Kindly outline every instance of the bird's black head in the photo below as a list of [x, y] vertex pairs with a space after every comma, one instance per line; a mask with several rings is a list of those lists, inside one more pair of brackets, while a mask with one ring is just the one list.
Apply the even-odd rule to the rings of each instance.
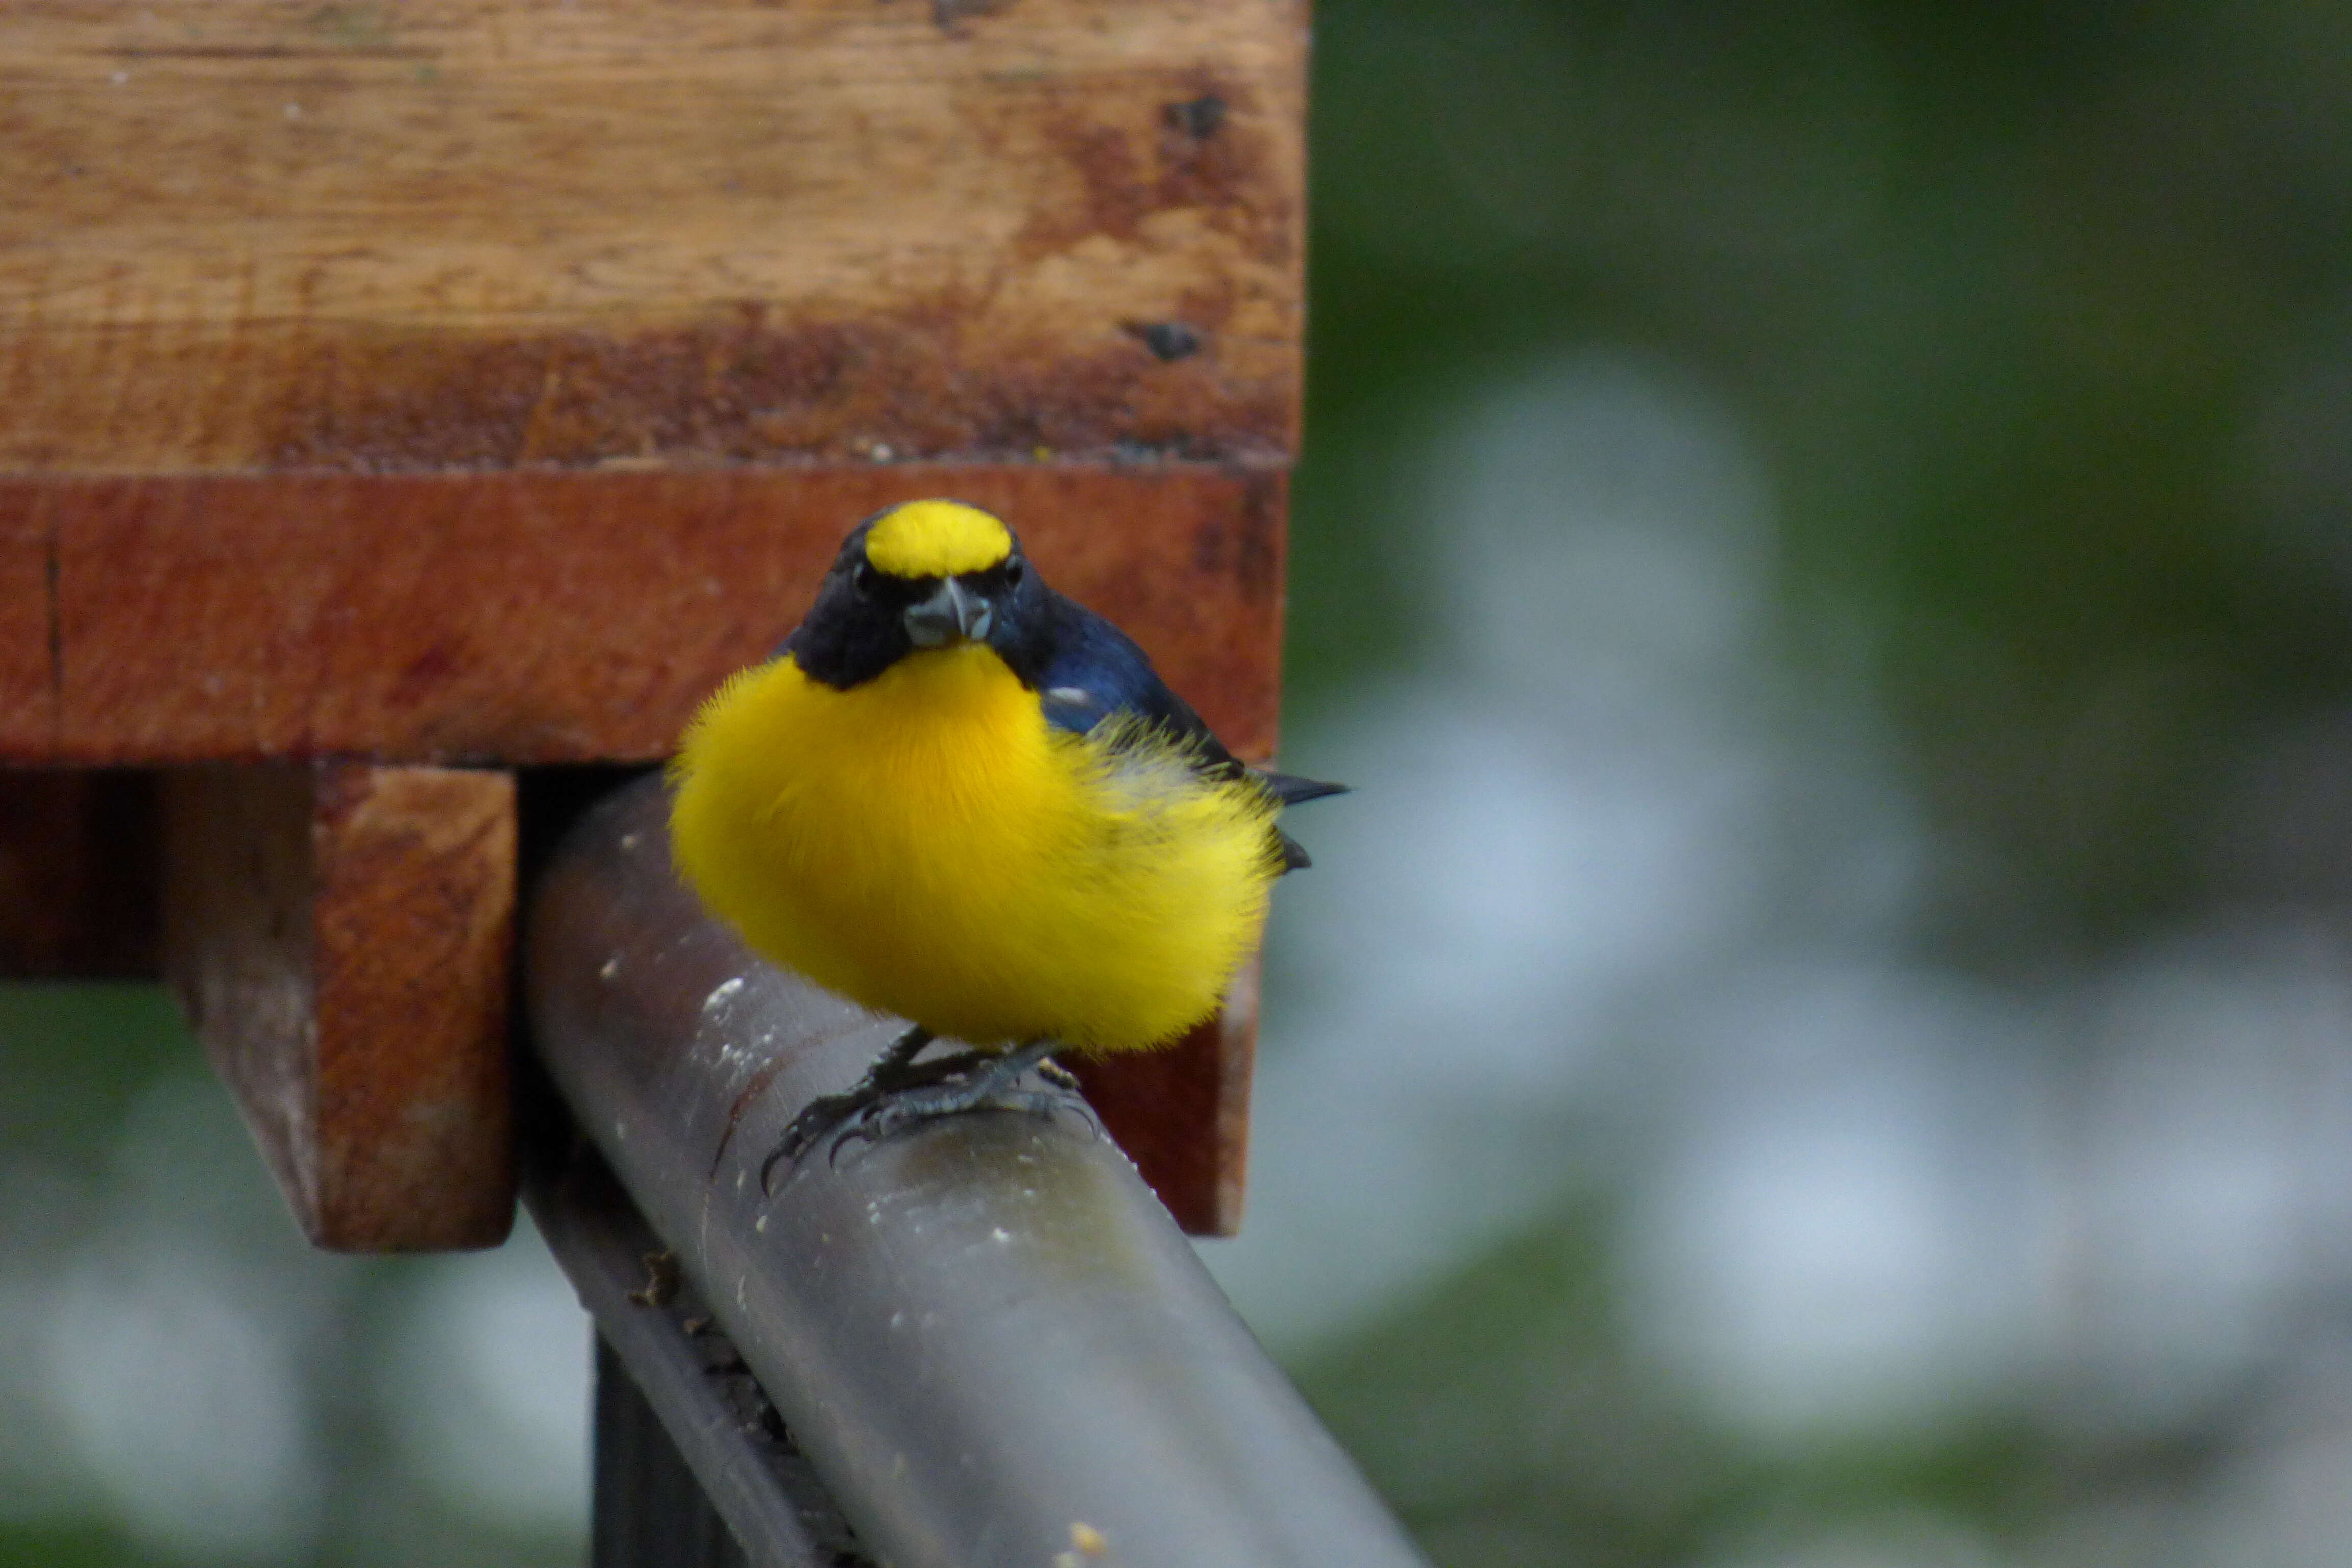
[[844, 690], [870, 680], [909, 654], [971, 640], [994, 646], [1018, 671], [1034, 662], [1023, 655], [1043, 624], [1045, 595], [1010, 527], [988, 512], [952, 500], [925, 500], [900, 504], [866, 520], [848, 535], [807, 616], [782, 646], [810, 678]]

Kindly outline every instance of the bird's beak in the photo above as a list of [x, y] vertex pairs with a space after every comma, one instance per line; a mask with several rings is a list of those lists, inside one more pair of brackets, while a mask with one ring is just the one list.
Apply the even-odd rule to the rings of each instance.
[[992, 607], [984, 597], [963, 586], [955, 577], [945, 578], [930, 595], [908, 606], [904, 613], [904, 624], [910, 642], [917, 647], [939, 647], [959, 638], [985, 640], [992, 622]]

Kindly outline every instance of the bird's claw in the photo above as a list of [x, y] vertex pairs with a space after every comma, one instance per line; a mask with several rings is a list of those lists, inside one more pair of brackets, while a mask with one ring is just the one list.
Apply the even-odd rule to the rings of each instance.
[[[1001, 1055], [967, 1052], [917, 1065], [901, 1060], [869, 1075], [850, 1091], [814, 1100], [792, 1120], [761, 1167], [761, 1191], [772, 1196], [772, 1174], [779, 1165], [795, 1164], [817, 1144], [829, 1139], [828, 1163], [836, 1163], [842, 1151], [853, 1142], [877, 1143], [915, 1126], [974, 1109], [1008, 1109], [1051, 1119], [1057, 1110], [1076, 1106], [1098, 1136], [1101, 1130], [1083, 1099], [1074, 1098], [1077, 1079], [1051, 1059], [1043, 1042]], [[1034, 1069], [1059, 1093], [1018, 1087], [1022, 1075]]]
[[773, 1196], [772, 1173], [779, 1164], [795, 1164], [827, 1131], [845, 1118], [854, 1117], [861, 1108], [873, 1102], [853, 1092], [822, 1097], [811, 1102], [789, 1123], [763, 1161], [760, 1172], [761, 1187], [764, 1195]]
[[855, 1141], [876, 1144], [913, 1127], [972, 1110], [989, 1109], [1022, 1111], [1050, 1120], [1069, 1102], [1059, 1093], [1038, 1090], [994, 1092], [967, 1103], [940, 1107], [909, 1106], [898, 1100], [878, 1102], [847, 1118], [833, 1136], [827, 1163], [836, 1164], [843, 1149]]

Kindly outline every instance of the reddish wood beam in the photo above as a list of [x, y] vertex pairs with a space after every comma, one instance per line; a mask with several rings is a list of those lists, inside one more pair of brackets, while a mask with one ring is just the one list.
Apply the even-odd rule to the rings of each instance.
[[849, 525], [890, 502], [930, 493], [961, 496], [1013, 519], [1050, 581], [1126, 626], [1239, 753], [1268, 754], [1277, 710], [1285, 478], [1279, 473], [1160, 464], [1129, 469], [1007, 465], [467, 476], [299, 475], [124, 479], [0, 479], [0, 540], [32, 541], [0, 567], [0, 761], [23, 765], [162, 764], [342, 753], [400, 761], [557, 762], [655, 759], [666, 753], [695, 706], [730, 671], [765, 656], [798, 618]]
[[55, 750], [58, 707], [53, 667], [54, 637], [58, 627], [55, 612], [53, 542], [45, 509], [32, 497], [18, 497], [14, 506], [0, 501], [0, 758], [44, 756]]

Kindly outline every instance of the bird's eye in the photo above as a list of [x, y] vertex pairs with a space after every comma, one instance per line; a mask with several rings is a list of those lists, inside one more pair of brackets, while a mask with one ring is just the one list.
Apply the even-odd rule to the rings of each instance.
[[861, 597], [871, 598], [877, 593], [879, 584], [879, 574], [867, 563], [861, 561], [854, 569], [852, 576], [853, 588]]
[[1009, 561], [1003, 568], [1004, 580], [1008, 587], [1016, 586], [1022, 582], [1025, 573], [1024, 563], [1018, 557]]

